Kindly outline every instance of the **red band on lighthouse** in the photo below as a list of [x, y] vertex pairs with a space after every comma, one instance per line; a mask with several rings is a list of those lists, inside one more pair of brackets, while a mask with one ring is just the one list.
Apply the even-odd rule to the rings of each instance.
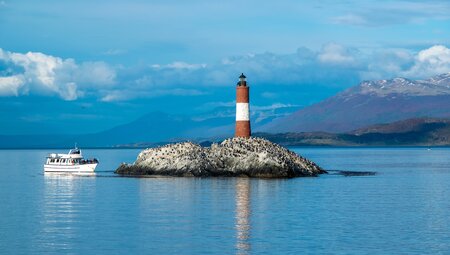
[[249, 88], [246, 82], [246, 77], [241, 73], [240, 80], [237, 85], [236, 90], [236, 124], [235, 137], [245, 137], [247, 138], [251, 136], [250, 122], [249, 101]]

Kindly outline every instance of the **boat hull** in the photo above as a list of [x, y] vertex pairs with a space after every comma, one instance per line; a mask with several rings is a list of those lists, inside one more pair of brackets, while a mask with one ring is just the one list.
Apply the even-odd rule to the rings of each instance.
[[94, 164], [71, 165], [55, 165], [45, 164], [44, 167], [44, 172], [65, 173], [93, 173], [98, 164], [96, 163], [92, 163]]

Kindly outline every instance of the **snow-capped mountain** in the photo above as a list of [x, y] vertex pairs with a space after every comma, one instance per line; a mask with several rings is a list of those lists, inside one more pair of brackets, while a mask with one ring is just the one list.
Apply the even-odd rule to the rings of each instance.
[[342, 96], [361, 95], [369, 95], [386, 96], [398, 94], [413, 96], [425, 96], [446, 95], [450, 94], [450, 73], [446, 73], [424, 80], [411, 80], [404, 78], [396, 78], [389, 80], [367, 81], [362, 82], [359, 86], [354, 87], [342, 93]]
[[347, 132], [370, 125], [420, 117], [450, 117], [450, 73], [446, 73], [424, 80], [411, 80], [403, 78], [396, 78], [388, 80], [365, 81], [336, 95], [321, 102], [305, 108], [283, 118], [279, 118], [262, 127], [260, 131], [276, 133], [283, 132], [323, 131], [330, 132]]

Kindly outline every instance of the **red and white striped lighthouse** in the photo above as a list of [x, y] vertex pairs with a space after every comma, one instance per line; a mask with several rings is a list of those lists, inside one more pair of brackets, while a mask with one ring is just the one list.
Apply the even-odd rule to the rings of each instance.
[[236, 122], [235, 137], [240, 137], [249, 138], [251, 135], [250, 121], [249, 102], [249, 88], [246, 82], [246, 76], [242, 73], [239, 78], [239, 82], [237, 83], [236, 92]]

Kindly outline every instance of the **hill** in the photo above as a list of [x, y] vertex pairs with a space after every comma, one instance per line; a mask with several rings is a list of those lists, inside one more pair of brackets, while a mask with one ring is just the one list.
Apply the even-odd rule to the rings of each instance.
[[416, 118], [385, 124], [379, 124], [366, 127], [347, 133], [335, 134], [337, 133], [315, 132], [289, 133], [270, 134], [268, 133], [260, 133], [255, 135], [263, 137], [271, 141], [287, 146], [308, 146], [312, 145], [323, 146], [450, 146], [450, 119], [422, 118]]
[[268, 133], [305, 132], [316, 132], [320, 131], [334, 133], [349, 132], [356, 129], [379, 123], [386, 123], [413, 118], [427, 117], [440, 118], [450, 117], [450, 72], [425, 80], [410, 80], [403, 78], [397, 78], [389, 80], [365, 81], [330, 98], [321, 102], [305, 108], [285, 117], [276, 119], [260, 128], [259, 131]]

